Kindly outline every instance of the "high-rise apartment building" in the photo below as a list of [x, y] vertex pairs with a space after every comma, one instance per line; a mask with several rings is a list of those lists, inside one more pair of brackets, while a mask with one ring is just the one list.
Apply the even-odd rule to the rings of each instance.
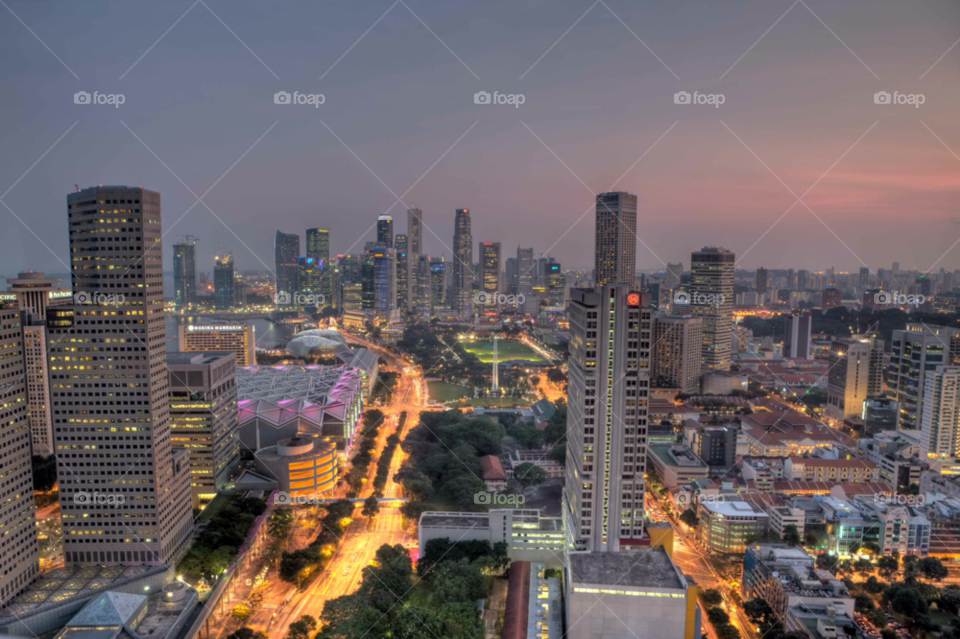
[[825, 414], [835, 419], [858, 418], [862, 414], [864, 401], [869, 397], [878, 396], [882, 391], [882, 365], [883, 341], [875, 338], [849, 339], [836, 337], [831, 343], [830, 354], [830, 366], [828, 376], [828, 395]]
[[0, 605], [4, 604], [27, 587], [39, 574], [39, 552], [34, 512], [35, 508], [31, 462], [31, 435], [28, 423], [26, 373], [23, 338], [21, 331], [21, 311], [13, 305], [0, 306], [0, 455], [3, 480], [0, 484], [0, 527], [2, 531], [2, 551], [0, 555]]
[[799, 269], [797, 273], [797, 280], [796, 291], [806, 291], [810, 285], [809, 278], [809, 271], [803, 269]]
[[919, 428], [926, 384], [926, 375], [941, 365], [952, 366], [960, 365], [960, 329], [939, 326], [922, 323], [908, 323], [906, 330], [893, 330], [890, 360], [890, 365], [887, 383], [900, 407], [900, 429], [911, 430]]
[[933, 371], [928, 371], [925, 378], [924, 399], [921, 410], [920, 421], [920, 459], [932, 457], [960, 457], [960, 366], [946, 366], [940, 365]]
[[735, 257], [734, 253], [724, 248], [714, 247], [705, 247], [699, 251], [692, 253], [691, 262], [690, 295], [690, 309], [692, 314], [703, 318], [703, 343], [701, 359], [701, 367], [704, 372], [710, 370], [728, 370], [731, 362], [731, 347], [733, 314]]
[[433, 309], [438, 309], [446, 305], [446, 267], [443, 256], [430, 258], [430, 288], [432, 305]]
[[234, 307], [235, 299], [235, 292], [234, 263], [232, 253], [215, 256], [214, 271], [214, 308], [217, 310], [226, 310]]
[[485, 309], [478, 309], [481, 313], [485, 310], [495, 311], [497, 307], [497, 295], [500, 291], [502, 247], [500, 242], [482, 242], [479, 244], [480, 256], [480, 291], [487, 294], [483, 305]]
[[236, 357], [234, 352], [167, 352], [167, 364], [169, 372], [170, 397], [171, 438], [174, 445], [189, 451], [190, 478], [193, 508], [198, 508], [210, 502], [225, 485], [232, 469], [239, 461], [238, 413], [236, 377]]
[[827, 288], [822, 291], [822, 305], [823, 309], [835, 308], [841, 305], [842, 298], [840, 289], [832, 288]]
[[811, 337], [812, 323], [812, 314], [807, 310], [787, 317], [784, 321], [785, 334], [783, 348], [783, 357], [788, 358], [812, 359], [812, 341]]
[[48, 308], [49, 366], [65, 563], [69, 565], [154, 565], [175, 563], [192, 535], [188, 452], [172, 446], [169, 413], [169, 398], [164, 331], [160, 193], [139, 188], [110, 186], [87, 188], [67, 195], [72, 284], [75, 294], [85, 293], [90, 303]]
[[408, 278], [410, 274], [408, 262], [408, 236], [405, 234], [396, 234], [394, 246], [395, 246], [397, 263], [396, 265], [397, 279], [397, 306], [399, 309], [408, 310], [408, 301], [410, 293], [408, 283]]
[[755, 281], [755, 287], [758, 292], [765, 292], [768, 288], [768, 270], [765, 268], [759, 268], [756, 270]]
[[595, 260], [595, 285], [600, 286], [608, 284], [633, 284], [636, 270], [637, 196], [626, 192], [607, 192], [597, 195], [596, 207]]
[[564, 528], [568, 552], [614, 552], [639, 543], [644, 531], [643, 520], [644, 476], [647, 454], [646, 445], [652, 312], [643, 295], [626, 286], [606, 286], [593, 289], [572, 289], [570, 308], [570, 356], [568, 364], [568, 396], [566, 474], [563, 502]]
[[651, 356], [651, 386], [655, 388], [675, 388], [681, 393], [694, 394], [698, 391], [701, 368], [702, 331], [703, 321], [702, 317], [672, 315], [658, 315], [653, 320], [653, 332]]
[[470, 315], [472, 307], [472, 290], [474, 275], [473, 266], [473, 239], [471, 233], [471, 221], [469, 208], [455, 210], [455, 227], [453, 241], [453, 297], [451, 301], [454, 309], [462, 316]]
[[393, 218], [388, 214], [381, 214], [378, 218], [376, 230], [377, 234], [377, 246], [383, 248], [393, 248], [394, 233], [393, 232]]
[[417, 266], [415, 271], [416, 279], [416, 293], [414, 301], [414, 314], [427, 321], [433, 313], [432, 298], [432, 281], [431, 260], [430, 256], [421, 253], [417, 258]]
[[417, 293], [417, 286], [416, 271], [419, 266], [418, 256], [423, 253], [423, 224], [422, 220], [423, 214], [421, 210], [417, 208], [407, 209], [407, 220], [406, 281], [407, 289], [404, 298], [406, 302], [406, 309], [411, 312], [415, 311], [415, 297]]
[[178, 326], [178, 350], [182, 352], [219, 352], [228, 351], [235, 353], [235, 361], [237, 366], [251, 366], [257, 364], [255, 353], [256, 347], [255, 326], [251, 324], [224, 324], [186, 325], [182, 324]]
[[297, 290], [298, 259], [301, 254], [299, 234], [282, 232], [277, 229], [275, 240], [275, 261], [276, 293], [287, 292], [292, 296]]
[[197, 302], [196, 284], [197, 280], [196, 257], [196, 244], [188, 239], [174, 244], [173, 249], [174, 300], [177, 310]]

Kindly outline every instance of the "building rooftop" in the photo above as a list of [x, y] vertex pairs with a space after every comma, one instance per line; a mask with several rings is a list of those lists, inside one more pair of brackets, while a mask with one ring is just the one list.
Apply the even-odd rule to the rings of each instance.
[[506, 480], [506, 475], [499, 458], [493, 455], [480, 456], [481, 477], [485, 480]]
[[707, 464], [694, 454], [688, 447], [676, 444], [668, 443], [652, 443], [648, 445], [649, 452], [654, 455], [663, 463], [668, 466], [689, 468], [698, 467], [706, 468]]
[[705, 500], [700, 503], [700, 507], [706, 509], [712, 513], [726, 517], [744, 517], [751, 516], [759, 518], [767, 518], [768, 515], [752, 504], [745, 501], [715, 501]]
[[464, 529], [483, 528], [489, 528], [489, 515], [486, 513], [456, 513], [428, 511], [421, 514], [419, 525], [421, 528], [425, 526], [436, 527]]
[[686, 585], [665, 550], [659, 546], [650, 546], [637, 551], [608, 552], [570, 553], [571, 581], [575, 583], [666, 589], [685, 589]]
[[174, 351], [169, 351], [166, 353], [167, 365], [202, 365], [211, 363], [224, 357], [235, 357], [235, 353], [231, 351], [190, 352]]

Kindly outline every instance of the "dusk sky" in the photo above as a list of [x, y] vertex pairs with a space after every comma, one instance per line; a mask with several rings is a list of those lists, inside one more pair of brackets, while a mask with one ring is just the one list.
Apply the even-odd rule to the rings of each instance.
[[[612, 188], [639, 196], [637, 267], [648, 270], [681, 260], [688, 269], [691, 251], [710, 243], [734, 250], [743, 268], [890, 268], [960, 268], [960, 241], [960, 4], [953, 0], [795, 0], [665, 1], [580, 0], [457, 2], [429, 0], [227, 2], [223, 0], [80, 2], [1, 0], [0, 65], [5, 99], [0, 103], [3, 149], [0, 159], [0, 272], [8, 277], [23, 269], [65, 272], [69, 261], [65, 197], [76, 185], [123, 184], [158, 190], [162, 197], [165, 271], [172, 268], [171, 246], [183, 234], [198, 236], [198, 269], [210, 272], [214, 252], [232, 250], [239, 270], [274, 269], [274, 230], [302, 233], [308, 227], [329, 227], [332, 252], [362, 251], [379, 214], [392, 213], [396, 232], [405, 232], [407, 206], [424, 209], [425, 252], [450, 258], [455, 208], [471, 208], [474, 241], [502, 241], [506, 257], [520, 244], [554, 255], [564, 267], [593, 266], [593, 194]], [[522, 106], [473, 104], [477, 91], [524, 94]], [[274, 104], [277, 91], [324, 94], [322, 106]], [[73, 103], [78, 91], [124, 94], [122, 106]], [[673, 103], [677, 91], [724, 95], [722, 106]], [[923, 95], [923, 105], [874, 104], [878, 92]]]

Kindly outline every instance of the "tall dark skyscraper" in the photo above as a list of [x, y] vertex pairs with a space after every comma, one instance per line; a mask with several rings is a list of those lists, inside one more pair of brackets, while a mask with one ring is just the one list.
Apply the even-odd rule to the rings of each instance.
[[516, 262], [517, 272], [516, 279], [517, 293], [527, 296], [532, 295], [534, 281], [536, 277], [536, 264], [534, 260], [534, 252], [533, 248], [522, 248], [518, 246]]
[[500, 280], [501, 276], [501, 266], [502, 250], [500, 242], [481, 242], [479, 246], [480, 252], [480, 290], [488, 293], [488, 300], [485, 306], [497, 308], [496, 294], [501, 292]]
[[758, 268], [756, 271], [755, 284], [757, 291], [762, 293], [767, 291], [768, 285], [768, 270], [764, 268]]
[[284, 292], [292, 296], [296, 293], [298, 266], [300, 251], [299, 235], [286, 233], [277, 230], [275, 242], [275, 262], [276, 290], [278, 294]]
[[394, 235], [393, 230], [393, 220], [391, 216], [387, 214], [379, 215], [377, 223], [377, 246], [381, 248], [393, 248]]
[[190, 241], [189, 238], [174, 245], [173, 261], [174, 267], [174, 296], [175, 304], [178, 309], [197, 302], [196, 284], [197, 278], [195, 247], [195, 242]]
[[52, 415], [57, 458], [64, 556], [66, 565], [156, 565], [175, 562], [193, 532], [188, 450], [172, 448], [164, 323], [160, 193], [139, 188], [110, 186], [89, 188], [67, 195], [72, 285], [77, 304], [47, 308]]
[[595, 246], [595, 286], [611, 284], [634, 284], [636, 268], [637, 196], [626, 192], [609, 192], [597, 194]]
[[412, 208], [407, 210], [407, 223], [405, 267], [406, 271], [405, 277], [406, 291], [402, 296], [405, 302], [406, 309], [411, 312], [415, 312], [415, 303], [418, 292], [418, 282], [419, 256], [423, 251], [423, 225], [422, 221], [423, 213], [419, 208]]
[[397, 297], [397, 308], [405, 310], [408, 308], [408, 298], [409, 294], [408, 287], [408, 255], [407, 251], [408, 245], [408, 236], [405, 234], [396, 234], [394, 245], [396, 251]]
[[469, 208], [455, 210], [455, 227], [453, 241], [453, 295], [452, 306], [462, 316], [467, 314], [471, 311], [473, 275], [472, 267], [473, 259], [473, 239], [471, 233], [471, 221]]
[[214, 306], [216, 310], [224, 310], [232, 308], [235, 301], [235, 292], [234, 263], [232, 253], [215, 256], [214, 269]]
[[703, 318], [702, 338], [703, 342], [701, 362], [703, 371], [714, 370], [728, 370], [731, 363], [731, 345], [733, 326], [733, 308], [735, 257], [734, 253], [724, 248], [714, 247], [705, 247], [699, 251], [692, 253], [691, 264], [690, 295], [691, 294], [690, 306], [692, 314]]

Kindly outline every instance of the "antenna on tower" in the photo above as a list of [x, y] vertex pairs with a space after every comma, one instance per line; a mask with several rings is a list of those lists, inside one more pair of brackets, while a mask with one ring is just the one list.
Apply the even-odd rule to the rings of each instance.
[[79, 187], [79, 185], [75, 183], [75, 187], [77, 192], [79, 192], [82, 190]]

